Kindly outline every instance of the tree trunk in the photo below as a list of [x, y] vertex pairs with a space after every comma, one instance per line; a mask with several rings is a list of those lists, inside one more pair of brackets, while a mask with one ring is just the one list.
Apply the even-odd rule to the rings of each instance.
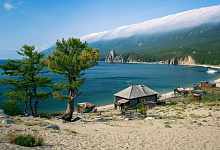
[[36, 86], [33, 90], [34, 95], [35, 99], [35, 102], [33, 106], [33, 116], [37, 117], [38, 116], [37, 113], [38, 97], [37, 98]]
[[24, 110], [25, 116], [29, 116], [29, 114], [27, 112], [27, 108], [28, 96], [28, 89], [24, 90], [26, 91], [26, 97], [25, 106]]
[[61, 119], [63, 119], [67, 121], [71, 121], [73, 112], [74, 110], [74, 99], [75, 98], [71, 99], [68, 100], [67, 109], [60, 118]]
[[32, 96], [30, 94], [29, 99], [29, 104], [32, 115], [34, 116], [34, 114], [32, 104]]
[[29, 114], [27, 112], [27, 102], [28, 100], [25, 101], [25, 106], [24, 110], [25, 116], [29, 116]]

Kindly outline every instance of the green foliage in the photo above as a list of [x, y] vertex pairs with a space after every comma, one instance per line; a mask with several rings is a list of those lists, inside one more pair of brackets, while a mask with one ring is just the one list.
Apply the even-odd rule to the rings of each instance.
[[[85, 74], [85, 70], [90, 68], [98, 64], [97, 60], [98, 61], [100, 57], [99, 53], [99, 49], [92, 49], [92, 47], [88, 46], [88, 42], [81, 42], [80, 39], [74, 38], [70, 38], [66, 41], [67, 40], [62, 39], [62, 41], [57, 40], [56, 45], [56, 49], [52, 53], [47, 55], [49, 70], [53, 73], [58, 74], [64, 76], [64, 80], [62, 82], [56, 83], [53, 85], [53, 89], [56, 91], [52, 93], [54, 97], [55, 98], [61, 100], [67, 100], [68, 98], [68, 107], [65, 116], [61, 117], [62, 118], [66, 120], [70, 121], [72, 117], [72, 112], [74, 109], [74, 99], [78, 97], [81, 93], [78, 92], [78, 88], [80, 88], [83, 84], [85, 82], [86, 78], [82, 78]], [[64, 95], [60, 90], [64, 91], [68, 91], [68, 95]]]
[[220, 50], [220, 23], [216, 24], [206, 24], [193, 28], [183, 29], [166, 33], [155, 34], [149, 35], [142, 35], [134, 36], [126, 38], [122, 38], [104, 41], [100, 41], [92, 43], [91, 46], [100, 48], [102, 54], [108, 54], [111, 49], [115, 50], [117, 54], [124, 54], [126, 58], [130, 57], [138, 61], [145, 61], [152, 62], [171, 59], [172, 58], [176, 58], [185, 57], [191, 55], [195, 59], [197, 63], [204, 64], [211, 64], [215, 65], [220, 64], [220, 58], [218, 57], [220, 53], [219, 48]]
[[5, 114], [9, 115], [14, 116], [22, 114], [22, 111], [21, 110], [18, 102], [14, 100], [6, 100], [8, 101], [3, 101], [6, 103], [2, 105], [1, 104], [0, 109], [3, 109], [5, 113]]
[[52, 78], [39, 76], [41, 74], [47, 73], [48, 71], [43, 70], [47, 65], [46, 61], [44, 59], [43, 61], [44, 54], [40, 52], [34, 51], [35, 47], [33, 46], [24, 45], [20, 51], [16, 52], [20, 55], [23, 56], [23, 60], [11, 60], [9, 59], [5, 65], [0, 65], [0, 67], [4, 72], [2, 73], [3, 75], [16, 76], [16, 78], [6, 78], [1, 80], [0, 83], [1, 84], [5, 85], [9, 85], [13, 88], [11, 88], [11, 92], [6, 93], [6, 91], [4, 94], [8, 100], [26, 101], [26, 103], [29, 99], [30, 103], [32, 99], [35, 99], [35, 103], [34, 103], [32, 111], [32, 115], [37, 116], [37, 110], [38, 100], [40, 99], [45, 100], [52, 94], [44, 91], [39, 91], [39, 89], [49, 88], [52, 80]]
[[142, 115], [146, 115], [146, 110], [143, 108], [139, 109], [138, 108], [138, 113], [140, 113]]
[[70, 133], [77, 134], [77, 132], [69, 129], [64, 128], [66, 129], [62, 129], [65, 131]]
[[173, 128], [168, 124], [167, 124], [163, 127], [169, 128]]
[[178, 103], [176, 102], [171, 102], [166, 105], [176, 105]]
[[[99, 50], [97, 49], [92, 49], [85, 41], [84, 43], [80, 41], [80, 39], [73, 38], [69, 38], [66, 42], [63, 38], [62, 41], [57, 40], [56, 45], [56, 50], [51, 53], [53, 54], [49, 54], [47, 58], [48, 58], [48, 63], [50, 71], [57, 74], [64, 75], [64, 81], [61, 83], [56, 83], [53, 88], [56, 89], [56, 92], [53, 92], [54, 97], [61, 100], [66, 99], [71, 99], [71, 97], [77, 97], [79, 94], [77, 88], [81, 87], [85, 81], [87, 79], [83, 78], [80, 78], [85, 74], [84, 70], [92, 67], [98, 64], [97, 60], [98, 61], [100, 57], [99, 53], [98, 55]], [[57, 92], [60, 90], [70, 90], [69, 95], [64, 95], [60, 92]]]
[[62, 112], [53, 112], [49, 113], [45, 111], [39, 111], [38, 114], [41, 118], [46, 118], [51, 119], [53, 117], [62, 115]]
[[169, 126], [170, 122], [164, 122], [164, 124], [168, 124]]
[[139, 103], [133, 107], [131, 108], [134, 109], [142, 109], [142, 103], [143, 102]]
[[22, 146], [31, 147], [37, 146], [41, 146], [43, 142], [43, 138], [41, 137], [40, 137], [36, 132], [33, 136], [29, 134], [25, 135], [19, 134], [14, 133], [16, 132], [9, 132], [6, 136], [6, 138], [10, 143], [15, 144]]

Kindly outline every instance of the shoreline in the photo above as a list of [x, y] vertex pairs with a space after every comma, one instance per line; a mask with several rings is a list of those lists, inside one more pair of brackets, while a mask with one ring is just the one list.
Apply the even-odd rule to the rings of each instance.
[[[187, 66], [191, 66], [204, 67], [209, 66], [207, 67], [213, 68], [220, 69], [220, 65], [216, 66], [217, 65], [210, 65], [206, 64], [208, 65], [204, 64], [178, 64], [176, 65]], [[158, 62], [126, 62], [122, 64], [160, 64], [169, 65], [171, 64], [167, 64]], [[102, 62], [107, 63], [109, 62], [102, 61]], [[114, 61], [113, 63], [115, 63]], [[116, 63], [117, 65], [117, 62]]]
[[[114, 105], [113, 103], [111, 104], [104, 105], [102, 106], [98, 106], [96, 107], [98, 111], [106, 110], [111, 109], [115, 106]], [[171, 91], [161, 94], [162, 99], [158, 99], [160, 100], [167, 99], [167, 98], [171, 98], [173, 95], [173, 91]], [[220, 77], [214, 80], [215, 83], [216, 81], [216, 87], [220, 87]], [[189, 90], [189, 87], [186, 87], [188, 88], [184, 88], [187, 90]], [[220, 67], [219, 68], [220, 70]]]

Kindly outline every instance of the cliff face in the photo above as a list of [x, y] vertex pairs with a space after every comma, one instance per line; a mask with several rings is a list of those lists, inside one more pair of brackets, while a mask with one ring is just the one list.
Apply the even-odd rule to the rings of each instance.
[[176, 65], [195, 65], [196, 64], [194, 59], [190, 56], [181, 58], [176, 59], [178, 58], [173, 58], [164, 62], [165, 64]]
[[106, 56], [105, 61], [105, 62], [112, 63], [113, 63], [114, 59], [116, 55], [115, 56], [115, 51], [112, 49], [109, 55]]
[[125, 63], [125, 58], [123, 54], [116, 56], [115, 51], [112, 49], [109, 55], [106, 56], [105, 61], [105, 62], [110, 63]]

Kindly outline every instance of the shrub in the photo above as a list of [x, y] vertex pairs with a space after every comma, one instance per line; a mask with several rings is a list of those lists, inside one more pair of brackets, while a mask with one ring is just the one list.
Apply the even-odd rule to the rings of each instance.
[[139, 113], [143, 115], [146, 115], [146, 110], [143, 108], [142, 108], [138, 110], [138, 114]]
[[53, 112], [49, 113], [45, 111], [41, 111], [37, 114], [42, 118], [46, 118], [51, 119], [52, 117], [59, 116], [63, 114], [62, 112]]
[[168, 124], [167, 124], [163, 127], [169, 128], [173, 128]]
[[13, 116], [16, 116], [22, 114], [22, 112], [19, 106], [19, 103], [14, 100], [6, 100], [8, 101], [3, 101], [6, 103], [2, 105], [1, 104], [0, 109], [3, 109], [5, 113], [5, 114]]
[[45, 122], [25, 122], [24, 125], [29, 126], [33, 126], [37, 125], [41, 127], [49, 125], [49, 123]]
[[41, 146], [43, 142], [43, 138], [41, 137], [35, 132], [34, 135], [26, 134], [28, 135], [17, 134], [13, 131], [14, 132], [10, 132], [6, 135], [5, 139], [6, 137], [6, 141], [7, 139], [10, 143], [15, 144], [22, 146], [30, 147], [37, 146]]
[[75, 134], [77, 134], [77, 132], [69, 129], [62, 129], [65, 131]]
[[176, 102], [170, 102], [170, 103], [166, 105], [176, 105], [178, 103]]

